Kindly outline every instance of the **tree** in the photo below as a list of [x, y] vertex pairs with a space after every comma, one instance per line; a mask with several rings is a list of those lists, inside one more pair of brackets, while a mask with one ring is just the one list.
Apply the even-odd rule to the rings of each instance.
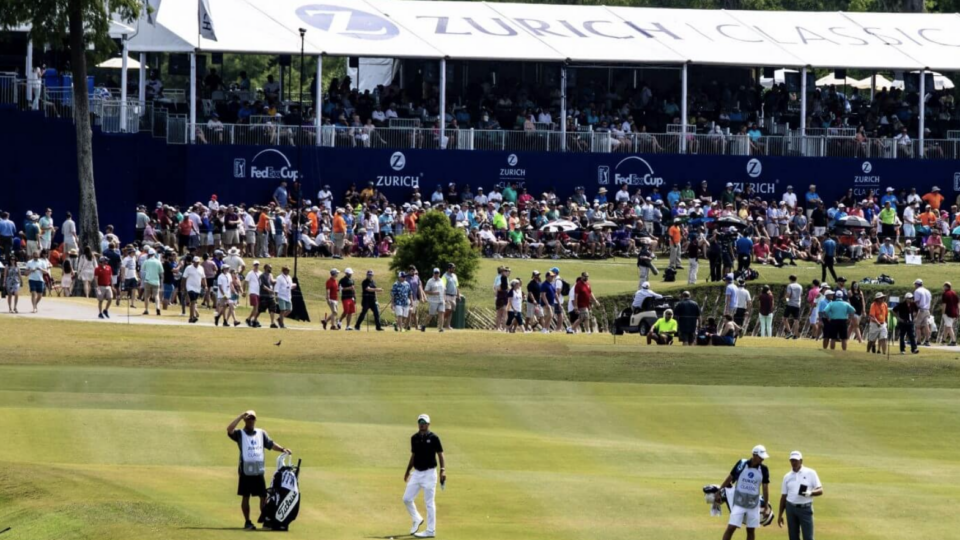
[[[99, 225], [93, 164], [92, 136], [87, 89], [86, 85], [88, 54], [92, 61], [109, 57], [117, 49], [109, 35], [112, 14], [117, 14], [122, 21], [133, 21], [139, 17], [140, 0], [111, 0], [108, 5], [112, 13], [107, 12], [107, 0], [6, 0], [0, 10], [0, 29], [25, 24], [31, 24], [30, 37], [35, 44], [59, 48], [67, 44], [73, 78], [73, 97], [77, 150], [77, 163], [80, 199], [79, 204], [79, 231], [81, 245], [95, 247], [99, 245]], [[93, 50], [88, 52], [88, 45], [92, 45]]]
[[395, 256], [390, 267], [394, 272], [405, 271], [412, 265], [416, 267], [422, 276], [430, 276], [434, 267], [445, 270], [448, 263], [455, 263], [461, 288], [473, 281], [479, 265], [480, 255], [471, 245], [463, 231], [452, 226], [449, 219], [443, 212], [431, 211], [424, 214], [418, 222], [416, 234], [404, 235], [399, 238]]

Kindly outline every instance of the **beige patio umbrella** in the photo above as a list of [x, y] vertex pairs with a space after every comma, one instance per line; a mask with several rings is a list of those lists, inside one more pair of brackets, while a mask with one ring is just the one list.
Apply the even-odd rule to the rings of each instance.
[[838, 78], [836, 77], [834, 72], [831, 73], [817, 80], [815, 84], [817, 87], [830, 86], [832, 85], [837, 86], [844, 86], [844, 85], [852, 87], [859, 81], [850, 77]]

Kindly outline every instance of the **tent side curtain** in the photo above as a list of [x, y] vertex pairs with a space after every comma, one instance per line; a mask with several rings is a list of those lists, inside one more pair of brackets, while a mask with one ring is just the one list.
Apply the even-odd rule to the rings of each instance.
[[310, 55], [436, 59], [598, 62], [621, 62], [641, 64], [697, 64], [799, 68], [806, 67], [960, 71], [960, 16], [953, 14], [908, 14], [699, 10], [412, 0], [295, 0], [209, 0], [211, 16], [217, 31], [217, 41], [202, 39], [197, 34], [198, 0], [149, 0], [157, 5], [152, 25], [140, 20], [140, 33], [130, 42], [132, 51], [183, 50], [261, 54], [296, 54], [300, 52], [299, 27], [307, 30], [304, 49]]

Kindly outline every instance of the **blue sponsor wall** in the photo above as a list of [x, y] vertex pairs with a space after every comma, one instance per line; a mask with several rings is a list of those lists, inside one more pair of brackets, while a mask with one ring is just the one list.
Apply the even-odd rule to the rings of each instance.
[[[769, 157], [529, 153], [475, 151], [391, 150], [305, 147], [299, 160], [296, 147], [193, 146], [171, 145], [145, 135], [110, 135], [94, 133], [94, 161], [101, 225], [114, 224], [123, 240], [132, 237], [135, 204], [154, 206], [157, 201], [179, 204], [208, 201], [215, 192], [222, 202], [265, 203], [281, 178], [292, 179], [297, 169], [302, 169], [308, 199], [324, 184], [330, 184], [337, 196], [353, 182], [360, 188], [372, 180], [393, 200], [406, 200], [415, 184], [427, 198], [437, 185], [453, 182], [489, 189], [494, 184], [514, 181], [538, 194], [550, 186], [561, 196], [571, 195], [575, 186], [583, 185], [591, 196], [602, 186], [612, 191], [624, 182], [647, 190], [657, 185], [664, 193], [675, 183], [708, 181], [712, 190], [719, 193], [728, 181], [740, 187], [751, 184], [765, 197], [778, 198], [789, 184], [801, 193], [814, 182], [824, 200], [833, 201], [852, 188], [863, 194], [868, 189], [917, 187], [921, 193], [938, 184], [951, 203], [960, 191], [960, 161]], [[54, 208], [58, 223], [66, 210], [78, 211], [74, 128], [71, 123], [26, 113], [0, 109], [0, 208], [10, 210], [16, 223], [21, 224], [25, 210], [41, 211], [46, 205]]]

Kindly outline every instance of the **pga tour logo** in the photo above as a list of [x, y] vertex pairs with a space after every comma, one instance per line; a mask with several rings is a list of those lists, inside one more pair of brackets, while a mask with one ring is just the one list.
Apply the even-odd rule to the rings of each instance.
[[[293, 167], [289, 159], [281, 151], [274, 149], [266, 149], [255, 155], [250, 161], [249, 178], [254, 179], [295, 180], [299, 177], [299, 171]], [[247, 160], [242, 158], [236, 158], [233, 167], [234, 178], [241, 179], [247, 178]]]
[[399, 35], [399, 28], [389, 20], [375, 14], [355, 9], [332, 5], [322, 4], [303, 5], [295, 11], [297, 16], [308, 25], [331, 34], [364, 40], [386, 40], [391, 39]]
[[747, 174], [752, 178], [756, 178], [760, 176], [762, 172], [762, 164], [759, 159], [753, 158], [755, 159], [751, 159], [747, 162], [746, 169]]

